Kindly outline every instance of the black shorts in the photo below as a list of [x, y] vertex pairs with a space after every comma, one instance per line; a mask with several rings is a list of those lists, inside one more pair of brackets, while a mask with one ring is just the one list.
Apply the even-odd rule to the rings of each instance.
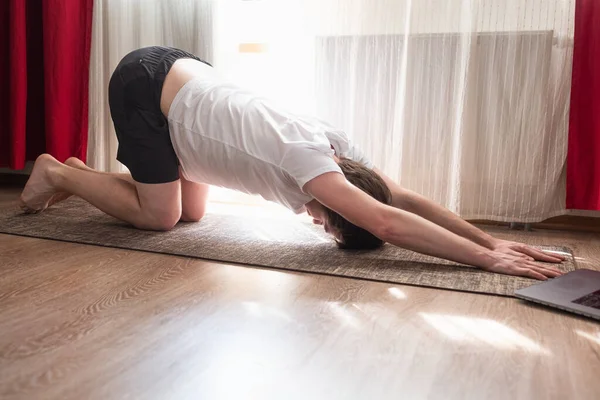
[[163, 83], [171, 67], [178, 59], [189, 58], [204, 62], [197, 57], [182, 50], [165, 47], [154, 46], [135, 50], [124, 57], [114, 71], [109, 84], [109, 105], [119, 144], [116, 158], [129, 169], [134, 180], [141, 183], [157, 184], [171, 182], [179, 179], [179, 163], [171, 142], [167, 118], [161, 113], [160, 104]]

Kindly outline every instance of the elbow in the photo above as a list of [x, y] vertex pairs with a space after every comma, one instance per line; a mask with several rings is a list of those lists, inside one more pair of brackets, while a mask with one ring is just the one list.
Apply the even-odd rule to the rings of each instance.
[[418, 202], [412, 197], [408, 195], [403, 195], [399, 200], [395, 202], [395, 206], [399, 209], [412, 213], [417, 213], [418, 207]]
[[380, 226], [378, 226], [374, 233], [378, 238], [385, 242], [392, 243], [397, 241], [398, 234], [392, 225], [387, 222], [383, 222]]
[[418, 195], [415, 193], [401, 188], [393, 192], [393, 205], [397, 208], [409, 212], [413, 213], [417, 213], [420, 203], [418, 199]]
[[372, 233], [385, 242], [400, 246], [402, 246], [410, 240], [410, 218], [406, 212], [398, 210], [394, 208], [388, 208], [375, 219], [376, 221]]
[[399, 228], [397, 224], [392, 223], [391, 219], [386, 217], [387, 216], [382, 216], [382, 218], [379, 218], [372, 232], [376, 236], [383, 241], [392, 243], [397, 242], [402, 233]]

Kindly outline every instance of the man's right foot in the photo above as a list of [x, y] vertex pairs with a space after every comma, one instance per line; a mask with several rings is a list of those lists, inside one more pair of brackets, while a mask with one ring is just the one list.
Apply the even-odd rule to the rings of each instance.
[[81, 169], [89, 169], [85, 163], [79, 159], [75, 157], [69, 157], [64, 163], [64, 164], [74, 168]]
[[[74, 168], [81, 169], [88, 169], [87, 165], [79, 159], [75, 157], [70, 157], [63, 163], [66, 165]], [[48, 207], [49, 207], [57, 203], [65, 200], [71, 197], [72, 194], [65, 192], [61, 192], [54, 194], [48, 203]]]

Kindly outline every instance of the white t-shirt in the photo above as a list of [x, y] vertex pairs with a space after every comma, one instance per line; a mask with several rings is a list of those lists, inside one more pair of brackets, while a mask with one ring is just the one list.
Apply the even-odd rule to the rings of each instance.
[[168, 116], [170, 135], [174, 149], [179, 159], [184, 177], [188, 180], [223, 187], [261, 196], [267, 200], [276, 202], [298, 213], [305, 211], [304, 205], [313, 199], [301, 189], [308, 182], [323, 173], [342, 172], [333, 158], [334, 154], [360, 162], [372, 169], [372, 164], [359, 149], [353, 146], [345, 133], [316, 118], [294, 115], [269, 101], [218, 79], [201, 77], [187, 82], [174, 98]]

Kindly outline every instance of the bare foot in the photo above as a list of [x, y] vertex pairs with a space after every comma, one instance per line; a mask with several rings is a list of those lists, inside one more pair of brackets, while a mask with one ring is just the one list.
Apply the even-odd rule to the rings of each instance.
[[46, 207], [49, 207], [57, 203], [65, 200], [72, 196], [73, 195], [67, 192], [58, 192], [52, 196], [48, 202], [48, 206]]
[[[58, 192], [52, 196], [48, 203], [48, 207], [49, 207], [57, 203], [65, 200], [71, 197], [72, 194], [65, 192]], [[75, 157], [70, 157], [63, 163], [66, 165], [74, 168], [83, 169], [88, 169], [87, 165], [82, 161]]]
[[21, 207], [25, 213], [36, 213], [42, 211], [48, 207], [51, 199], [57, 192], [51, 181], [50, 176], [53, 168], [62, 165], [56, 159], [48, 154], [41, 154], [36, 161], [29, 179], [21, 195]]
[[83, 169], [90, 169], [84, 162], [79, 159], [75, 157], [69, 157], [64, 163], [64, 164], [74, 168]]

